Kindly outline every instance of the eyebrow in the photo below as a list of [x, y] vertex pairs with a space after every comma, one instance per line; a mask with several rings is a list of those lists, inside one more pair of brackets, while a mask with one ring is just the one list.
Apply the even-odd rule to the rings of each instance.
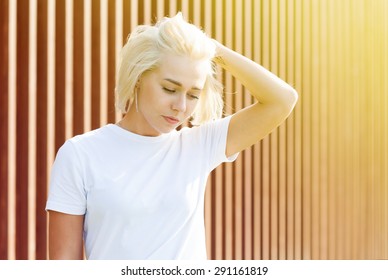
[[[182, 84], [180, 82], [167, 78], [164, 79], [164, 80], [172, 83], [178, 86], [182, 87]], [[190, 89], [194, 90], [198, 90], [200, 91], [204, 89], [202, 89], [197, 87], [193, 87]]]

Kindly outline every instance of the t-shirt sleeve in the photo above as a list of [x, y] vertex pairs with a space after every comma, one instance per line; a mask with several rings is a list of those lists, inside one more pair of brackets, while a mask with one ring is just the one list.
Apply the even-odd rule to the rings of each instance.
[[209, 167], [210, 171], [217, 167], [219, 165], [224, 162], [233, 162], [237, 157], [239, 153], [237, 153], [229, 157], [226, 156], [226, 147], [228, 130], [231, 116], [226, 117], [206, 124], [202, 127], [203, 131], [203, 138], [207, 152], [209, 156]]
[[84, 185], [82, 165], [72, 142], [68, 140], [58, 151], [57, 155], [52, 168], [51, 175], [48, 199], [46, 205], [46, 210], [52, 210], [68, 214], [79, 215], [85, 214], [86, 208], [86, 194]]

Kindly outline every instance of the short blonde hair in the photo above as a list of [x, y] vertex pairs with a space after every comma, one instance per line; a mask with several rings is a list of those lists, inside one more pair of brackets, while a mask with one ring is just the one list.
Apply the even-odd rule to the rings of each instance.
[[170, 18], [166, 17], [161, 20], [153, 26], [147, 25], [139, 25], [130, 35], [120, 54], [120, 66], [117, 78], [115, 93], [115, 102], [116, 108], [125, 114], [133, 102], [136, 83], [145, 72], [157, 69], [164, 54], [170, 54], [187, 56], [193, 59], [204, 60], [209, 60], [209, 70], [203, 90], [196, 108], [192, 116], [192, 124], [197, 125], [222, 117], [223, 103], [222, 95], [223, 87], [216, 77], [216, 67], [213, 61], [216, 50], [216, 45], [202, 30], [184, 20], [180, 12], [175, 16]]

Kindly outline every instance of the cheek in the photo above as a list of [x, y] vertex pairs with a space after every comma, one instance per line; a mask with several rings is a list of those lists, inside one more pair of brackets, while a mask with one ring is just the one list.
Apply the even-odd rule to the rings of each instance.
[[167, 102], [166, 98], [161, 91], [161, 90], [155, 87], [149, 86], [145, 87], [144, 88], [142, 94], [143, 96], [142, 101], [146, 104], [142, 104], [145, 105], [146, 107], [150, 107], [157, 108], [166, 103]]
[[187, 116], [191, 116], [194, 111], [196, 108], [198, 104], [198, 101], [188, 101], [187, 106], [186, 114]]

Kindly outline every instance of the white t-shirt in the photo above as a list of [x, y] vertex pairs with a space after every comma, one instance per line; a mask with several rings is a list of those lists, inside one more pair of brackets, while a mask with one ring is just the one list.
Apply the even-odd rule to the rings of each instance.
[[227, 133], [230, 116], [195, 128], [185, 128], [155, 137], [147, 137], [132, 133], [113, 124], [109, 124], [93, 131], [68, 139], [58, 152], [52, 169], [49, 195], [46, 209], [76, 215], [85, 215], [84, 228], [84, 240], [87, 259], [207, 259], [206, 250], [204, 220], [204, 196], [206, 183], [209, 173], [221, 163], [236, 160], [237, 154], [227, 159], [225, 154]]

